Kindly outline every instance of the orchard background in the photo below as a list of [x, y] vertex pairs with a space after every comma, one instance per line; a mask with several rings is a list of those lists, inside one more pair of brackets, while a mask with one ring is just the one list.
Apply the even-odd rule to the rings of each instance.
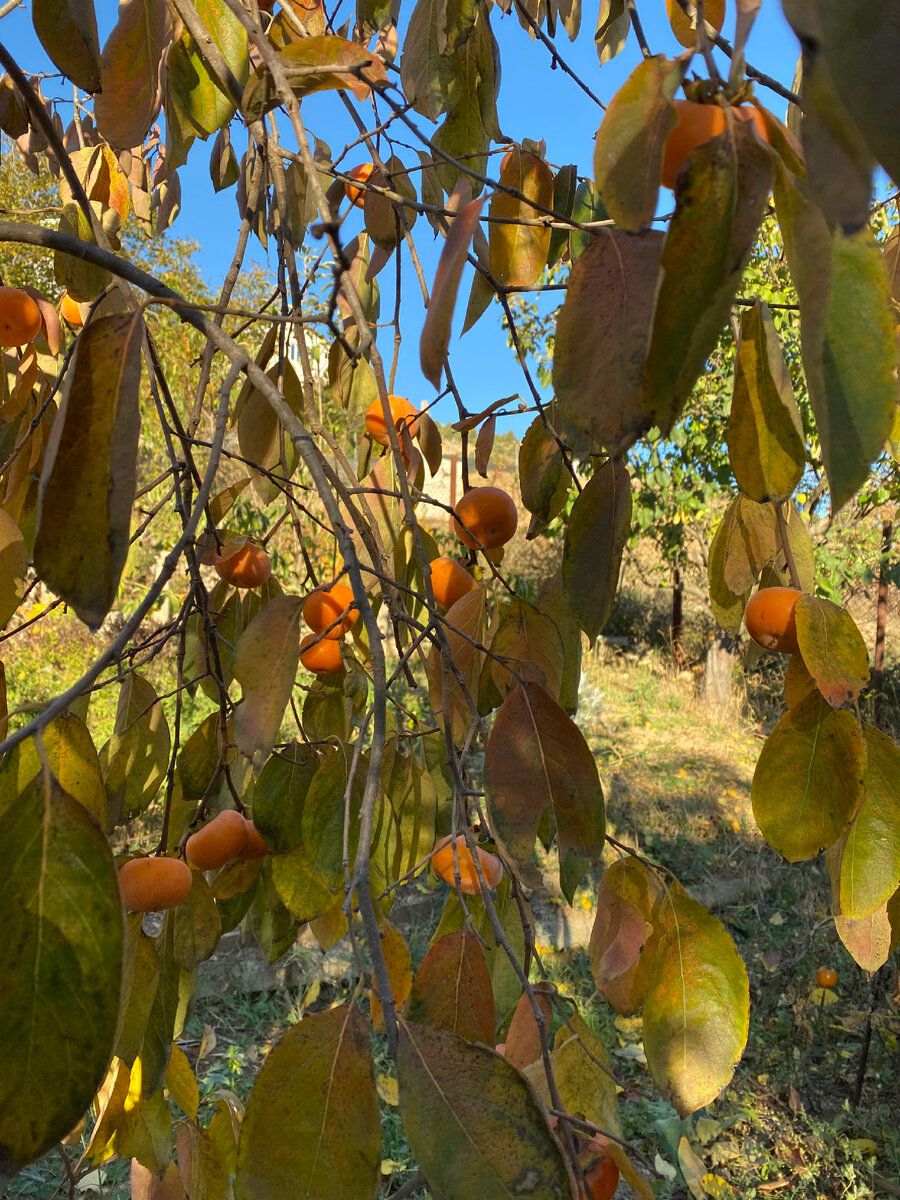
[[[854, 0], [600, 0], [599, 12], [552, 0], [323, 4], [313, 0], [123, 0], [115, 14], [88, 0], [15, 0], [0, 7], [0, 345], [0, 929], [0, 1189], [2, 1195], [341, 1200], [353, 1198], [856, 1197], [899, 1194], [896, 949], [900, 940], [900, 784], [896, 660], [886, 651], [895, 602], [898, 414], [900, 10]], [[240, 966], [255, 964], [256, 990], [236, 986]]]

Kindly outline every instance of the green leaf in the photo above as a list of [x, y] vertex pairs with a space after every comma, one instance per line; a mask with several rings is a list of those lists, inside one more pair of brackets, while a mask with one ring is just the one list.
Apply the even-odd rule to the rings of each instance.
[[170, 734], [162, 706], [152, 685], [132, 670], [126, 677], [120, 687], [113, 734], [100, 750], [100, 765], [107, 796], [108, 814], [108, 829], [147, 809], [162, 784], [168, 765], [170, 749]]
[[550, 244], [550, 226], [515, 224], [516, 220], [541, 218], [542, 213], [529, 202], [537, 203], [544, 210], [551, 209], [553, 200], [553, 175], [548, 165], [535, 155], [514, 146], [498, 178], [502, 187], [513, 189], [525, 196], [524, 200], [501, 190], [495, 191], [490, 204], [490, 215], [493, 219], [490, 225], [489, 238], [491, 269], [496, 279], [507, 285], [528, 286], [535, 283], [546, 266]]
[[101, 80], [100, 49], [93, 0], [34, 0], [32, 7], [32, 24], [42, 46], [55, 66], [77, 86], [86, 92], [99, 92]]
[[0, 1173], [8, 1174], [33, 1161], [61, 1140], [79, 1120], [104, 1077], [116, 1036], [123, 956], [123, 915], [109, 843], [94, 818], [50, 777], [40, 774], [0, 819], [0, 926], [3, 930], [4, 952], [0, 959], [0, 1024], [4, 1032], [4, 1063], [0, 1078]]
[[544, 813], [548, 813], [558, 836], [561, 886], [569, 902], [589, 862], [599, 860], [605, 842], [605, 813], [603, 793], [594, 757], [580, 730], [545, 689], [532, 682], [512, 691], [499, 710], [485, 752], [484, 782], [489, 806], [492, 829], [503, 852], [525, 880], [534, 878], [536, 869], [532, 861], [538, 832]]
[[[552, 618], [524, 600], [517, 598], [502, 605], [497, 613], [497, 624], [491, 640], [491, 653], [510, 663], [511, 668], [519, 677], [539, 682], [557, 701], [560, 693], [564, 659], [564, 650], [561, 635]], [[488, 661], [491, 674], [500, 694], [505, 696], [517, 683], [508, 669], [493, 657]]]
[[[478, 173], [485, 174], [488, 166], [486, 155], [492, 139], [502, 140], [496, 106], [500, 77], [499, 51], [491, 27], [487, 8], [481, 4], [475, 24], [467, 39], [452, 55], [457, 60], [458, 82], [458, 97], [448, 111], [445, 121], [433, 136], [433, 145], [458, 162], [462, 158]], [[450, 195], [456, 187], [460, 177], [459, 169], [439, 157], [437, 161], [437, 174], [443, 188]], [[467, 178], [474, 195], [479, 195], [483, 186], [480, 180]], [[409, 46], [409, 32], [406, 41]]]
[[763, 836], [780, 855], [790, 862], [812, 858], [839, 839], [864, 797], [865, 745], [856, 717], [848, 711], [831, 709], [823, 697], [815, 693], [789, 710], [781, 719], [764, 744], [754, 773], [751, 796], [755, 818]]
[[768, 307], [763, 301], [756, 299], [753, 305], [743, 311], [735, 369], [733, 393], [727, 436], [730, 463], [739, 487], [752, 500], [761, 503], [788, 499], [801, 479], [805, 465], [805, 443], [799, 410]]
[[[569, 164], [559, 169], [554, 178], [553, 201], [553, 210], [561, 221], [572, 215], [577, 185], [577, 168], [575, 164]], [[547, 266], [551, 267], [559, 261], [568, 244], [569, 231], [565, 228], [554, 227], [551, 232]]]
[[34, 561], [40, 578], [67, 603], [92, 630], [98, 628], [114, 602], [129, 546], [132, 507], [135, 495], [140, 422], [139, 401], [144, 324], [140, 314], [106, 316], [91, 321], [78, 337], [73, 361], [65, 379], [59, 411], [54, 421], [42, 468]]
[[174, 34], [174, 22], [171, 8], [154, 0], [120, 0], [116, 21], [100, 55], [101, 89], [94, 102], [94, 117], [100, 133], [115, 149], [130, 149], [142, 144], [160, 110], [164, 73], [161, 69]]
[[579, 626], [572, 612], [563, 584], [561, 568], [546, 580], [539, 597], [539, 609], [553, 620], [562, 638], [564, 652], [563, 669], [558, 703], [569, 713], [574, 714], [577, 710], [583, 648], [583, 637]]
[[598, 15], [598, 21], [594, 38], [599, 61], [602, 65], [617, 56], [624, 47], [631, 27], [630, 17], [625, 5], [625, 0], [600, 0]]
[[402, 1021], [397, 1062], [401, 1119], [411, 1150], [433, 1191], [452, 1200], [464, 1197], [513, 1197], [527, 1188], [528, 1200], [561, 1200], [578, 1194], [534, 1091], [519, 1072], [491, 1049], [465, 1041], [449, 1032]]
[[855, 700], [869, 679], [868, 654], [864, 639], [851, 616], [837, 605], [826, 599], [805, 595], [798, 599], [795, 611], [798, 641], [805, 664], [823, 695], [834, 708]]
[[306, 1200], [333, 1200], [337, 1196], [374, 1200], [380, 1184], [381, 1134], [368, 1025], [356, 1007], [344, 1005], [306, 1016], [286, 1032], [268, 1054], [251, 1092], [241, 1129], [234, 1200], [296, 1200], [300, 1180]]
[[597, 470], [575, 499], [566, 527], [562, 569], [563, 581], [570, 609], [592, 643], [607, 622], [617, 590], [623, 550], [630, 533], [632, 509], [631, 479], [623, 462], [610, 460]]
[[560, 446], [561, 437], [552, 429], [553, 408], [544, 414], [537, 416], [530, 425], [519, 447], [518, 465], [522, 504], [533, 514], [527, 536], [529, 540], [539, 535], [564, 508], [573, 477], [566, 468]]
[[436, 1029], [445, 1030], [468, 1041], [493, 1045], [496, 1027], [493, 993], [485, 955], [479, 940], [473, 933], [462, 930], [449, 933], [433, 941], [413, 980], [408, 1007], [409, 1019]]
[[268, 759], [255, 785], [253, 793], [253, 820], [256, 827], [276, 854], [291, 851], [302, 839], [302, 817], [304, 801], [319, 764], [318, 756], [313, 748], [293, 741], [281, 751], [272, 754]]
[[386, 748], [382, 776], [382, 791], [389, 804], [394, 821], [395, 846], [390, 867], [391, 879], [398, 879], [414, 869], [430, 852], [434, 844], [438, 804], [437, 789], [433, 778], [425, 765], [420, 763], [412, 750], [407, 754], [399, 752], [400, 739], [393, 739]]
[[665, 934], [656, 950], [644, 1008], [644, 1047], [654, 1081], [682, 1118], [712, 1102], [729, 1082], [746, 1043], [749, 1025], [749, 984], [746, 969], [731, 937], [719, 921], [701, 905], [673, 888], [659, 904]]
[[619, 228], [634, 232], [649, 226], [656, 212], [665, 142], [678, 120], [671, 102], [682, 80], [685, 66], [684, 60], [672, 61], [658, 54], [641, 62], [610, 101], [597, 134], [594, 155], [594, 180], [606, 209]]
[[460, 99], [461, 66], [458, 56], [444, 53], [447, 5], [439, 0], [418, 0], [411, 15], [404, 43], [400, 66], [401, 88], [415, 112], [433, 121], [452, 108]]
[[[567, 1025], [562, 1026], [555, 1035], [550, 1060], [561, 1104], [568, 1111], [577, 1111], [600, 1128], [621, 1137], [621, 1127], [617, 1103], [617, 1088], [607, 1049], [601, 1037], [588, 1027], [577, 1011], [567, 1015]], [[525, 1073], [548, 1107], [552, 1106], [544, 1064], [539, 1059]], [[507, 1058], [510, 1051], [507, 1040]]]
[[[359, 44], [331, 34], [325, 34], [294, 41], [278, 52], [277, 57], [293, 93], [299, 98], [312, 93], [327, 90], [350, 90], [358, 100], [365, 100], [370, 93], [370, 86], [379, 87], [386, 82], [385, 68], [382, 60]], [[281, 104], [267, 68], [261, 64], [249, 78], [242, 97], [241, 111], [248, 120], [257, 120]], [[309, 68], [334, 68], [330, 71], [309, 72]]]
[[123, 973], [122, 1002], [115, 1053], [130, 1068], [140, 1053], [159, 985], [159, 969], [155, 939], [144, 933], [142, 927], [142, 914], [130, 914], [126, 920], [126, 949]]
[[843, 915], [857, 920], [868, 916], [888, 901], [900, 885], [900, 751], [890, 738], [872, 726], [865, 726], [863, 731], [867, 754], [864, 779], [865, 795], [862, 805], [849, 830], [843, 852], [840, 871], [840, 910]]
[[[592, 180], [583, 180], [576, 188], [573, 200], [571, 216], [573, 220], [585, 224], [596, 222], [609, 221], [609, 215]], [[586, 231], [572, 228], [568, 233], [569, 257], [573, 264], [593, 242], [596, 238], [604, 236], [605, 230]]]
[[[303, 844], [321, 881], [335, 893], [344, 886], [343, 849], [348, 766], [344, 747], [329, 747], [310, 783], [303, 808], [302, 823]], [[350, 862], [354, 862], [358, 841], [358, 816], [366, 770], [365, 762], [361, 758], [354, 775], [350, 792], [348, 845]]]
[[642, 381], [660, 274], [660, 257], [665, 237], [655, 230], [636, 235], [609, 229], [592, 240], [570, 270], [564, 303], [557, 319], [553, 373], [553, 385], [561, 417], [614, 454], [627, 447], [653, 424], [654, 414], [646, 407]]
[[675, 213], [669, 225], [662, 257], [662, 272], [644, 378], [644, 402], [652, 424], [666, 434], [674, 423], [727, 322], [735, 294], [768, 200], [772, 177], [772, 153], [760, 143], [751, 123], [735, 122], [726, 108], [729, 127], [723, 134], [696, 148], [691, 156], [682, 186], [677, 189]]
[[191, 890], [186, 900], [175, 909], [172, 915], [173, 929], [173, 956], [178, 965], [189, 971], [212, 956], [219, 942], [222, 932], [222, 922], [208, 883], [201, 872], [194, 871]]
[[301, 922], [311, 921], [329, 911], [334, 903], [334, 894], [318, 874], [304, 845], [301, 841], [289, 853], [273, 855], [271, 859], [271, 879], [277, 895], [295, 920]]
[[708, 560], [708, 574], [710, 602], [714, 616], [724, 630], [733, 635], [737, 635], [742, 623], [744, 610], [752, 589], [752, 582], [740, 583], [735, 591], [725, 579], [725, 562], [732, 539], [738, 536], [738, 525], [740, 518], [741, 496], [736, 496], [730, 503], [718, 526], [711, 542]]
[[299, 624], [302, 611], [303, 597], [283, 595], [274, 597], [250, 622], [237, 644], [234, 663], [234, 675], [242, 687], [243, 699], [234, 716], [233, 733], [235, 743], [242, 753], [251, 758], [257, 751], [268, 752], [277, 740], [282, 720], [292, 692], [299, 662]]
[[775, 201], [787, 258], [800, 303], [802, 357], [834, 510], [840, 509], [868, 478], [870, 465], [880, 454], [891, 430], [897, 404], [895, 323], [890, 311], [890, 290], [883, 256], [868, 231], [848, 236], [829, 229], [822, 214], [784, 170], [777, 171], [775, 181]]
[[[102, 827], [106, 829], [107, 815], [106, 795], [98, 755], [87, 727], [81, 719], [66, 710], [52, 720], [43, 730], [41, 735], [50, 770], [62, 789], [91, 813]], [[41, 771], [41, 764], [34, 738], [29, 738], [17, 745], [0, 759], [0, 814], [8, 808]]]

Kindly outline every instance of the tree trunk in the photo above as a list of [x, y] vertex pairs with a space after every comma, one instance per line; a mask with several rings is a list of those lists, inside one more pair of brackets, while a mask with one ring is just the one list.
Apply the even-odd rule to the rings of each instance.
[[872, 679], [874, 696], [873, 711], [873, 722], [878, 725], [882, 705], [884, 678], [884, 663], [887, 611], [888, 589], [887, 570], [892, 541], [892, 522], [884, 519], [882, 527], [882, 549], [880, 561], [877, 601], [876, 635]]
[[685, 660], [683, 641], [683, 587], [680, 568], [676, 565], [673, 569], [673, 582], [671, 628], [672, 651], [676, 663], [679, 667], [683, 665]]

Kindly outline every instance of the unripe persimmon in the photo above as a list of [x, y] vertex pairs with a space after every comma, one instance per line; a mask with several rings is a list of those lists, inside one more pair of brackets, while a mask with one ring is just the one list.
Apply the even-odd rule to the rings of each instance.
[[245, 818], [233, 808], [220, 812], [202, 828], [188, 838], [185, 847], [185, 854], [188, 862], [193, 866], [204, 871], [218, 869], [227, 862], [238, 857], [247, 840], [247, 832]]
[[[372, 162], [357, 165], [346, 173], [350, 178], [362, 184], [366, 183], [376, 168]], [[346, 182], [344, 186], [345, 194], [354, 206], [362, 206], [365, 194], [365, 189]]]
[[794, 588], [776, 586], [761, 589], [752, 596], [745, 609], [744, 618], [748, 634], [760, 645], [767, 649], [790, 654], [797, 653], [799, 649], [796, 630], [795, 613], [796, 604], [802, 593]]
[[834, 988], [838, 980], [838, 976], [835, 968], [821, 966], [817, 969], [816, 976], [816, 982], [819, 987], [825, 989], [829, 989]]
[[453, 604], [478, 586], [471, 574], [457, 561], [448, 557], [440, 557], [430, 562], [431, 574], [431, 583], [435, 601], [448, 610]]
[[[303, 608], [303, 617], [309, 627], [317, 634], [326, 633], [327, 639], [338, 639], [352, 628], [359, 616], [358, 610], [355, 605], [352, 589], [343, 583], [339, 582], [318, 588], [306, 598]], [[340, 623], [329, 629], [341, 617]]]
[[[437, 875], [443, 880], [455, 887], [455, 871], [457, 861], [460, 879], [460, 892], [471, 895], [480, 894], [481, 889], [473, 858], [466, 841], [465, 835], [461, 834], [456, 839], [456, 862], [451, 838], [449, 835], [439, 841], [432, 852], [431, 863]], [[479, 861], [487, 884], [490, 889], [495, 889], [504, 875], [501, 860], [495, 855], [478, 848]]]
[[[388, 399], [392, 420], [395, 426], [402, 421], [412, 436], [416, 435], [418, 411], [408, 399], [391, 394]], [[385, 423], [382, 403], [379, 397], [368, 408], [365, 415], [365, 428], [374, 441], [383, 446], [389, 445], [390, 440]]]
[[216, 571], [222, 579], [236, 588], [245, 589], [258, 587], [265, 583], [271, 575], [271, 561], [264, 548], [248, 541], [236, 549], [227, 543], [223, 548], [222, 553], [215, 558], [214, 565]]
[[145, 912], [174, 908], [186, 899], [191, 889], [193, 881], [192, 872], [186, 863], [180, 859], [165, 857], [143, 857], [129, 860], [119, 869], [118, 878], [123, 905], [130, 911]]
[[23, 291], [7, 286], [0, 286], [0, 346], [20, 346], [28, 343], [40, 334], [42, 327], [42, 317], [37, 303]]
[[319, 634], [313, 633], [303, 638], [300, 644], [300, 662], [306, 669], [319, 674], [333, 674], [343, 670], [343, 662], [340, 650], [340, 642], [329, 637], [317, 641]]
[[60, 300], [60, 315], [71, 325], [75, 327], [82, 327], [84, 322], [80, 305], [64, 290]]
[[265, 857], [269, 852], [268, 846], [250, 818], [241, 817], [245, 824], [245, 841], [243, 847], [236, 856], [241, 862]]
[[[673, 104], [676, 110], [678, 122], [668, 137], [665, 146], [661, 178], [661, 184], [671, 190], [683, 165], [696, 148], [723, 133], [726, 127], [725, 110], [718, 103], [701, 103], [685, 100], [675, 100]], [[753, 123], [759, 138], [765, 142], [769, 141], [765, 120], [760, 110], [752, 105], [732, 106], [732, 114], [735, 120]]]
[[510, 541], [514, 535], [518, 524], [518, 513], [512, 497], [502, 489], [492, 486], [480, 486], [467, 491], [456, 505], [454, 520], [455, 532], [464, 545], [474, 549], [480, 545], [485, 550], [495, 549]]

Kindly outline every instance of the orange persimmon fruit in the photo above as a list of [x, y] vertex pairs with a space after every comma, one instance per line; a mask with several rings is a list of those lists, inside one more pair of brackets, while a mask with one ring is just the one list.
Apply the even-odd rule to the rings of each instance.
[[[456, 838], [456, 855], [460, 878], [460, 892], [471, 895], [480, 894], [480, 885], [472, 855], [466, 843], [465, 835], [461, 834]], [[455, 865], [452, 838], [448, 835], [438, 841], [431, 855], [432, 865], [439, 878], [455, 886]], [[502, 878], [503, 868], [500, 859], [495, 855], [478, 848], [479, 859], [488, 888], [495, 889]]]
[[42, 317], [37, 303], [23, 291], [5, 285], [0, 287], [0, 346], [20, 346], [28, 343], [40, 334], [42, 326]]
[[269, 852], [268, 845], [250, 818], [243, 817], [245, 824], [245, 841], [243, 846], [236, 856], [239, 861], [246, 861], [266, 857]]
[[[671, 190], [683, 165], [696, 148], [723, 133], [726, 127], [726, 117], [723, 107], [716, 103], [701, 103], [685, 100], [673, 100], [677, 115], [677, 124], [668, 137], [665, 145], [661, 178], [661, 184]], [[752, 122], [760, 139], [765, 142], [769, 141], [765, 120], [760, 110], [752, 105], [732, 106], [732, 114], [736, 121]]]
[[339, 641], [328, 637], [318, 641], [319, 634], [313, 633], [303, 638], [300, 644], [300, 662], [306, 669], [319, 674], [332, 674], [341, 671], [343, 667]]
[[193, 866], [204, 871], [217, 869], [238, 856], [244, 847], [247, 839], [246, 819], [233, 808], [220, 812], [209, 822], [188, 838], [185, 847], [186, 860]]
[[471, 574], [457, 561], [448, 557], [439, 557], [430, 562], [431, 574], [431, 583], [435, 601], [447, 609], [478, 586]]
[[797, 601], [802, 593], [795, 588], [775, 586], [761, 589], [752, 596], [745, 609], [744, 618], [748, 634], [760, 645], [767, 649], [790, 654], [797, 653], [799, 649], [796, 630], [795, 611]]
[[[359, 616], [358, 610], [355, 605], [352, 589], [343, 583], [338, 582], [315, 589], [306, 599], [303, 606], [303, 618], [315, 634], [326, 633], [326, 638], [336, 640], [352, 628]], [[333, 625], [341, 617], [340, 624]]]
[[272, 570], [270, 557], [262, 547], [248, 541], [235, 550], [227, 544], [223, 548], [221, 554], [214, 559], [215, 570], [223, 580], [237, 588], [246, 589], [258, 587], [269, 579]]
[[83, 326], [84, 321], [79, 303], [74, 300], [65, 290], [60, 299], [60, 315], [71, 325], [77, 327]]
[[601, 1155], [585, 1172], [585, 1181], [591, 1200], [611, 1200], [615, 1193], [619, 1182], [619, 1169], [615, 1162], [605, 1154]]
[[457, 535], [463, 544], [471, 548], [495, 549], [510, 541], [514, 535], [518, 524], [518, 514], [515, 503], [510, 495], [502, 489], [492, 486], [480, 486], [472, 489], [465, 493], [456, 506], [453, 525]]
[[129, 860], [119, 869], [118, 878], [123, 905], [130, 911], [141, 912], [155, 911], [175, 907], [186, 899], [191, 889], [193, 878], [190, 868], [183, 860], [169, 857], [142, 857]]
[[[392, 420], [395, 426], [402, 422], [413, 437], [416, 431], [418, 411], [408, 399], [391, 394], [388, 399]], [[374, 441], [383, 446], [389, 445], [389, 437], [385, 423], [381, 399], [377, 398], [368, 408], [365, 415], [365, 428]]]
[[[361, 184], [365, 184], [373, 173], [375, 169], [374, 164], [370, 162], [358, 165], [347, 172], [349, 179], [355, 180]], [[365, 194], [365, 188], [357, 187], [349, 182], [345, 182], [344, 187], [345, 194], [354, 206], [362, 206]]]

